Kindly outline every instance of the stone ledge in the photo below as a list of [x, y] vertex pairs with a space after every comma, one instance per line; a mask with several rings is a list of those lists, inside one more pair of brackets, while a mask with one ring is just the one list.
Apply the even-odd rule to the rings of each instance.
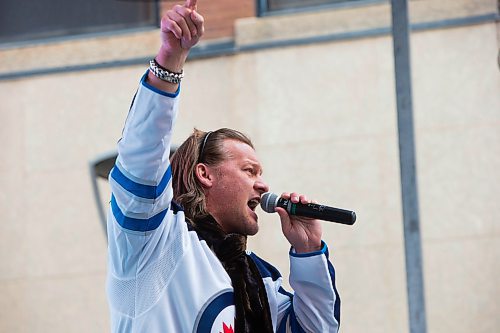
[[30, 70], [43, 68], [66, 67], [112, 61], [118, 61], [133, 58], [145, 57], [155, 53], [159, 46], [159, 39], [157, 29], [132, 33], [90, 38], [78, 38], [63, 41], [51, 42], [44, 44], [28, 45], [23, 47], [0, 50], [0, 56], [2, 60], [0, 63], [0, 73], [5, 73]]
[[[245, 18], [237, 20], [235, 24], [235, 45], [241, 47], [255, 44], [297, 39], [327, 35], [391, 27], [391, 10], [390, 3], [384, 2], [361, 6], [357, 5], [352, 7], [276, 16], [271, 16], [260, 18]], [[419, 23], [490, 14], [498, 12], [496, 0], [483, 0], [471, 2], [470, 0], [412, 0], [410, 4], [410, 23]]]

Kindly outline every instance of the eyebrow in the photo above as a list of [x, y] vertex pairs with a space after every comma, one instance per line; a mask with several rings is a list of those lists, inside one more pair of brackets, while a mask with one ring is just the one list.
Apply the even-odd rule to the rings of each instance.
[[260, 163], [257, 162], [252, 160], [246, 159], [245, 162], [245, 164], [249, 164], [253, 167], [259, 170], [259, 175], [262, 175], [263, 173], [263, 169]]

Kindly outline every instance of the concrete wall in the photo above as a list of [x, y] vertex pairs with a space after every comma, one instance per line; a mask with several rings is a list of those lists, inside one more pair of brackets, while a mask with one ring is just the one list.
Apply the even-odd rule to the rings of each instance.
[[[324, 238], [329, 244], [343, 303], [341, 332], [408, 332], [408, 326], [392, 50], [389, 35], [256, 51], [188, 62], [182, 89], [181, 111], [173, 140], [179, 144], [195, 126], [205, 130], [226, 126], [243, 130], [253, 138], [272, 191], [294, 190], [309, 194], [320, 202], [355, 210], [359, 218], [354, 228], [324, 223]], [[147, 68], [142, 65], [0, 81], [0, 140], [2, 147], [0, 170], [0, 332], [100, 332], [108, 330], [109, 321], [105, 295], [106, 245], [92, 195], [87, 163], [101, 154], [114, 149], [140, 76]], [[498, 71], [498, 25], [492, 22], [453, 28], [414, 32], [412, 38], [414, 106], [428, 324], [430, 333], [473, 331], [483, 333], [500, 331], [500, 286], [497, 282], [500, 271], [500, 228], [494, 218], [500, 214], [500, 93], [500, 77]], [[250, 247], [280, 268], [286, 277], [288, 269], [288, 244], [281, 234], [277, 216], [260, 213], [261, 232], [250, 241]], [[0, 51], [3, 61], [10, 52], [33, 52], [26, 49]], [[52, 49], [68, 52], [63, 42]], [[97, 55], [110, 44], [104, 43], [96, 51]], [[154, 52], [153, 44], [142, 52]], [[4, 60], [3, 73], [9, 70]]]

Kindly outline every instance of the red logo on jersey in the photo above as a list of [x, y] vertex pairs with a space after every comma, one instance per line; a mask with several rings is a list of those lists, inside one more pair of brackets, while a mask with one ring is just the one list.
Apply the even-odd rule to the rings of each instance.
[[229, 328], [223, 321], [223, 332], [219, 332], [222, 333], [234, 333], [234, 331], [231, 325], [229, 325]]

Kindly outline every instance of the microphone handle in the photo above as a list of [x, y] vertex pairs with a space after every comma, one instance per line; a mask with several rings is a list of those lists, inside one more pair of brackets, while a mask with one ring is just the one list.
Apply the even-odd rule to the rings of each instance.
[[349, 225], [353, 225], [356, 219], [356, 214], [352, 211], [321, 205], [312, 203], [307, 204], [297, 203], [293, 203], [289, 200], [280, 198], [277, 203], [277, 206], [285, 209], [291, 215], [293, 215], [311, 218], [327, 221]]

